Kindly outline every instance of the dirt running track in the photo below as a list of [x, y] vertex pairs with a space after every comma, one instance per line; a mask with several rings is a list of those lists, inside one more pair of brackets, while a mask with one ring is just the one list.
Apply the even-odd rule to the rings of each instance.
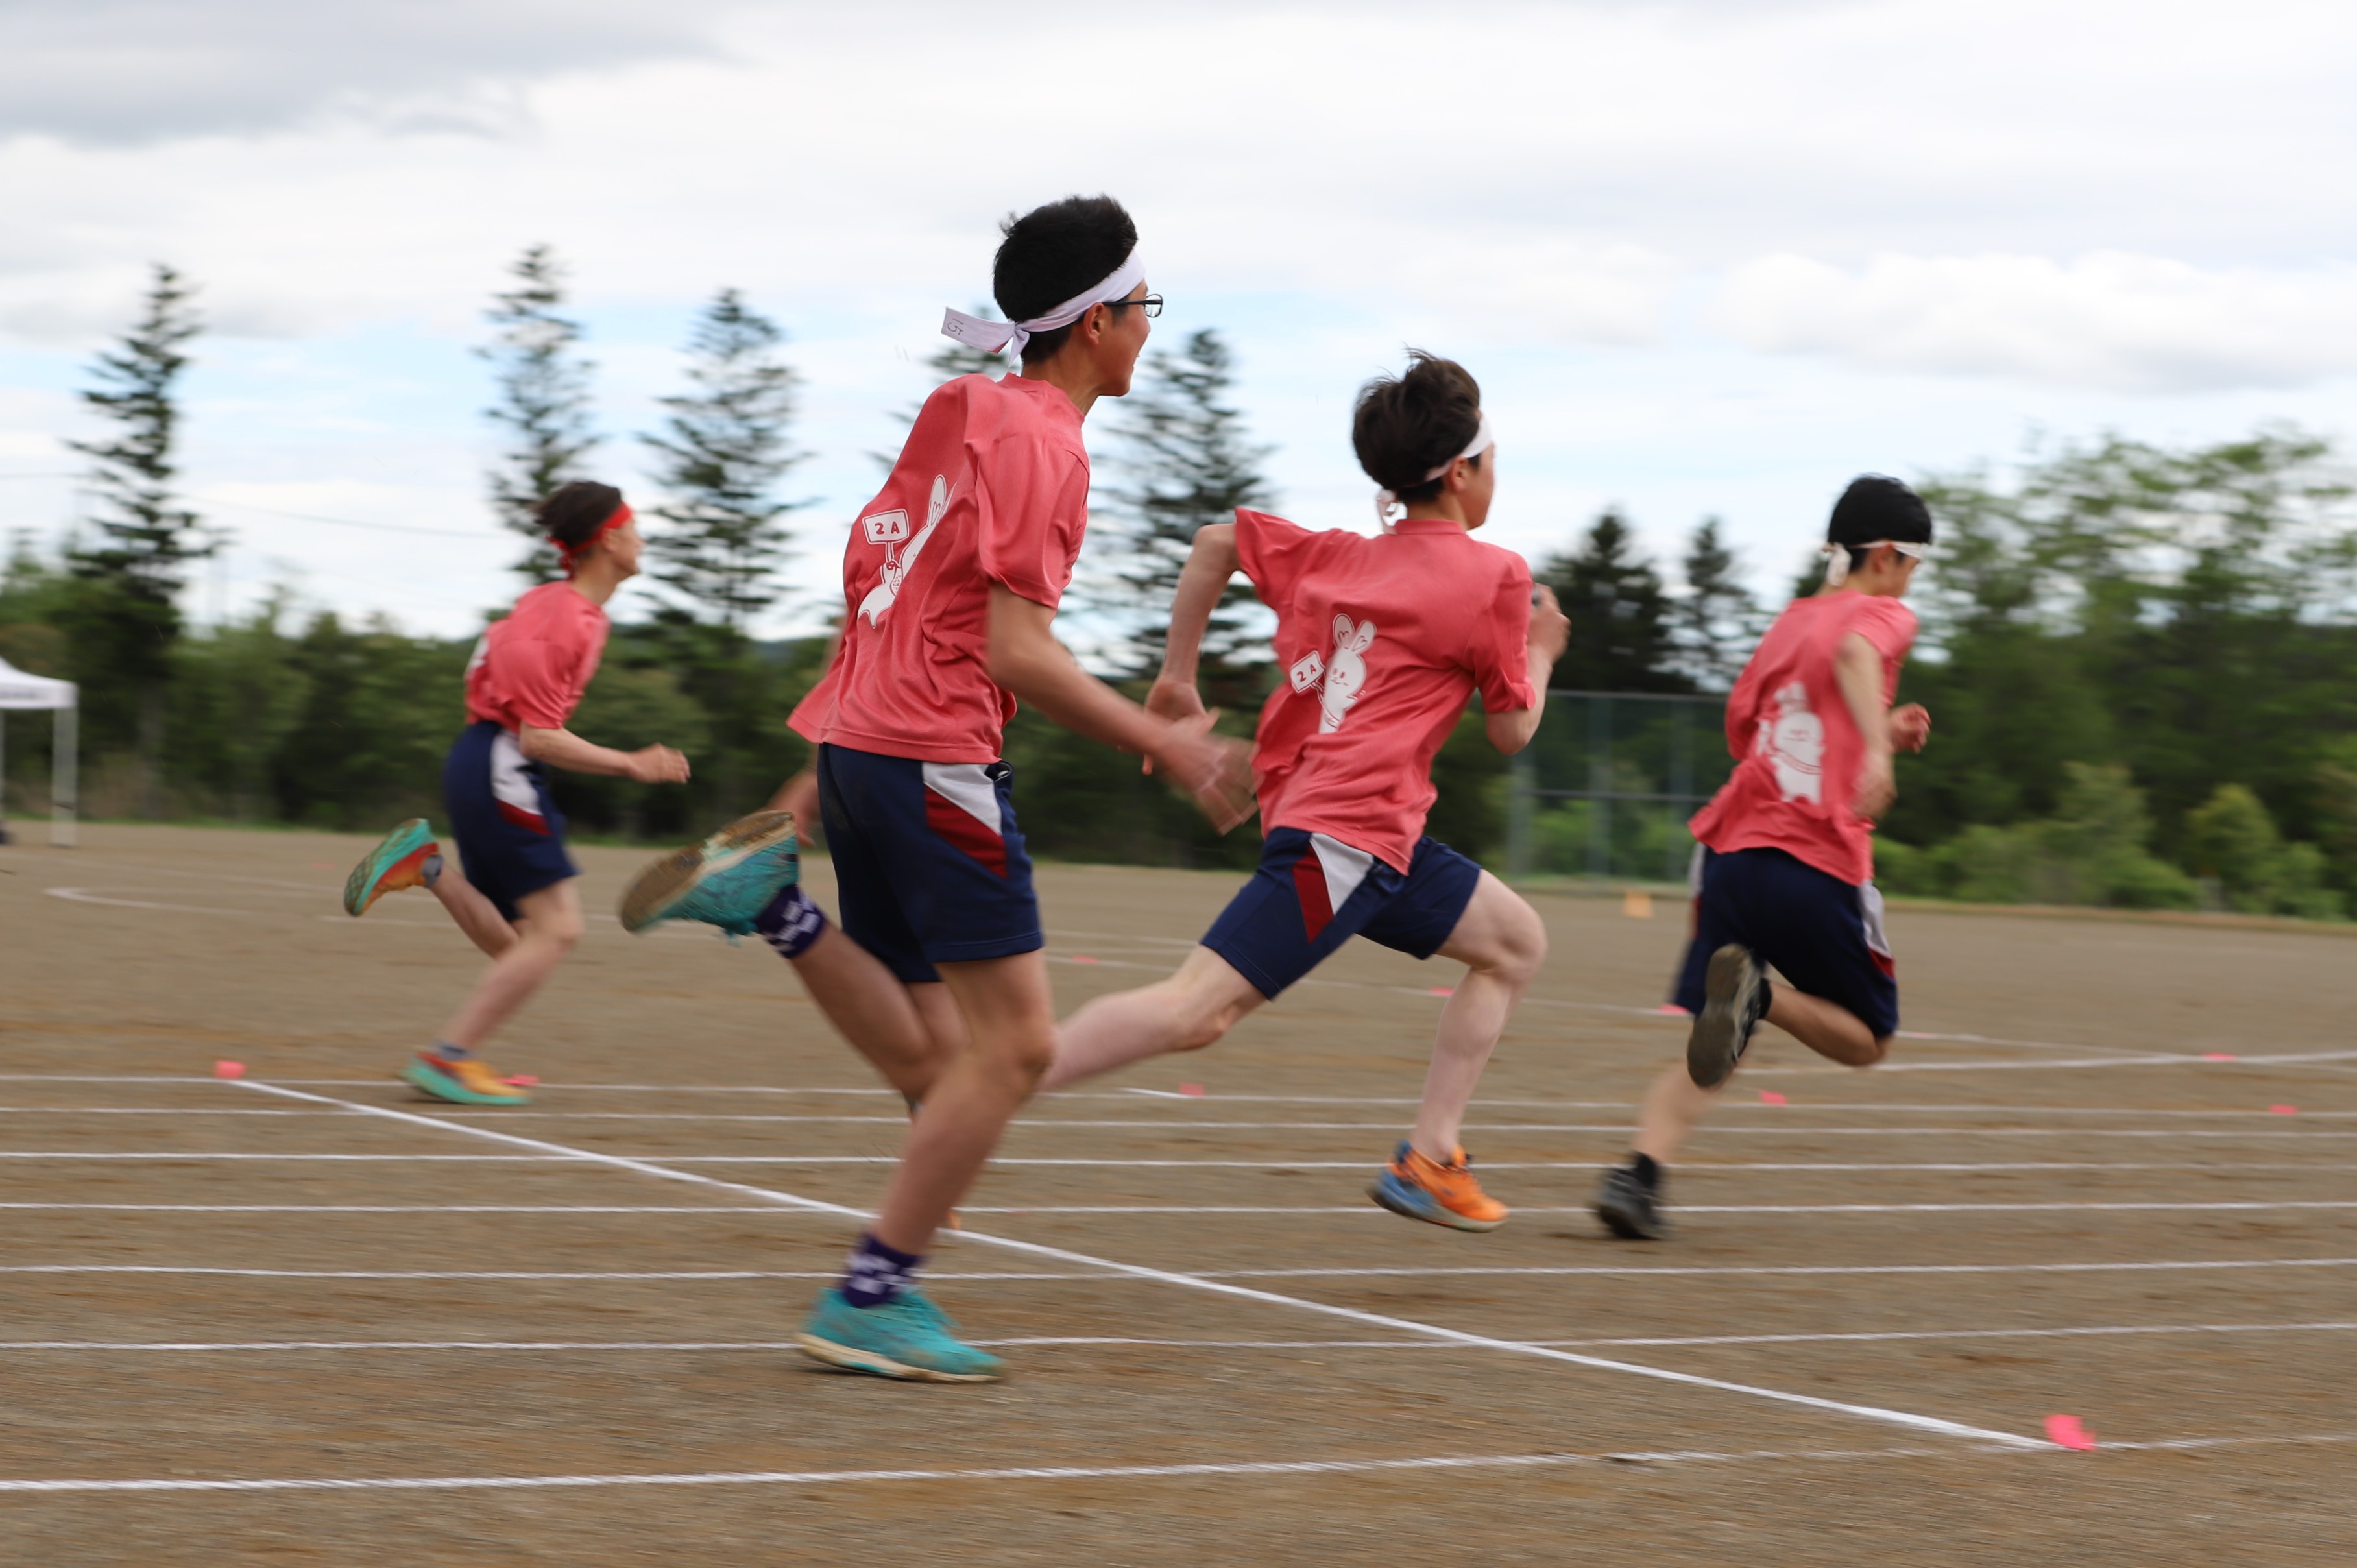
[[[1680, 1232], [1655, 1247], [1608, 1241], [1583, 1207], [1644, 1082], [1683, 1037], [1655, 1004], [1683, 930], [1605, 900], [1544, 898], [1554, 955], [1487, 1079], [1468, 1143], [1515, 1219], [1487, 1238], [1412, 1225], [1372, 1208], [1362, 1187], [1406, 1122], [1448, 972], [1359, 944], [1220, 1047], [1034, 1107], [939, 1255], [936, 1294], [1016, 1372], [990, 1389], [910, 1388], [819, 1370], [786, 1343], [883, 1180], [901, 1119], [766, 950], [680, 930], [634, 940], [604, 921], [496, 1058], [547, 1081], [529, 1113], [455, 1112], [414, 1101], [390, 1074], [449, 1007], [479, 961], [423, 894], [347, 921], [335, 902], [357, 838], [100, 826], [81, 850], [0, 849], [0, 1563], [86, 1564], [1161, 1563], [2339, 1564], [2357, 1560], [2357, 1046], [2347, 1030], [2354, 942], [2341, 934], [1964, 914], [1896, 915], [1910, 1037], [1896, 1071], [1827, 1071], [1771, 1030], [1674, 1181]], [[1167, 972], [1232, 888], [1228, 875], [1051, 867], [1040, 876], [1063, 1004]], [[638, 854], [588, 850], [588, 903], [605, 910]], [[2074, 1453], [2045, 1440], [2051, 1415], [2079, 1417], [2102, 1446]]]

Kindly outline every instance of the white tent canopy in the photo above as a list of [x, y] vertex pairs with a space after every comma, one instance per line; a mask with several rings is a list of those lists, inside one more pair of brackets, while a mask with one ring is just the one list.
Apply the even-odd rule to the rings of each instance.
[[75, 843], [78, 726], [78, 690], [73, 682], [25, 673], [0, 660], [0, 820], [5, 820], [5, 714], [11, 711], [51, 711], [54, 727], [51, 843], [65, 847]]

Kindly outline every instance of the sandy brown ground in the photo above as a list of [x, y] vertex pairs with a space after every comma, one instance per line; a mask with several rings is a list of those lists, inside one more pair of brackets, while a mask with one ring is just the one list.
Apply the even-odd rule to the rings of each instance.
[[[2340, 1563], [2357, 1558], [2351, 1348], [2357, 1337], [2357, 1061], [2266, 1061], [2344, 1048], [2347, 935], [1919, 912], [1895, 916], [1910, 1031], [1901, 1072], [1827, 1071], [1773, 1031], [1673, 1181], [1682, 1229], [1658, 1247], [1604, 1240], [1584, 1203], [1680, 1027], [1649, 1015], [1683, 934], [1672, 909], [1638, 920], [1607, 899], [1543, 898], [1555, 954], [1490, 1074], [1468, 1143], [1517, 1219], [1487, 1238], [1407, 1224], [1365, 1203], [1363, 1183], [1407, 1121], [1448, 972], [1360, 944], [1222, 1046], [1037, 1105], [967, 1208], [970, 1229], [1287, 1297], [1248, 1301], [958, 1239], [941, 1249], [937, 1294], [1017, 1371], [992, 1389], [909, 1388], [819, 1371], [785, 1344], [849, 1237], [851, 1221], [347, 1110], [421, 1107], [389, 1075], [459, 995], [479, 961], [421, 894], [347, 921], [334, 899], [360, 839], [100, 826], [79, 851], [0, 849], [0, 1479], [522, 1477], [826, 1472], [842, 1479], [507, 1489], [0, 1493], [0, 1562], [35, 1563]], [[608, 923], [508, 1036], [497, 1060], [549, 1080], [532, 1111], [446, 1119], [857, 1208], [878, 1191], [900, 1119], [767, 951], [684, 931], [628, 940]], [[1065, 1004], [1167, 971], [1233, 887], [1230, 876], [1052, 867], [1041, 878]], [[1311, 1302], [2027, 1437], [2076, 1413], [2105, 1446], [2008, 1452], [1861, 1415], [1459, 1344], [1313, 1312]], [[1285, 1474], [974, 1479], [942, 1471], [1512, 1457], [1529, 1465]], [[639, 855], [587, 850], [588, 902], [605, 909]], [[209, 1076], [220, 1058], [333, 1102], [291, 1101]]]

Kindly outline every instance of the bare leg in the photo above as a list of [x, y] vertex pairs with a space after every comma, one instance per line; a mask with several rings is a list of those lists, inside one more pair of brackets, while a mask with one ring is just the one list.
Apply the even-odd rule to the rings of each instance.
[[519, 934], [487, 897], [469, 884], [455, 863], [446, 856], [443, 868], [430, 890], [464, 933], [488, 956], [497, 960], [515, 943]]
[[831, 925], [791, 964], [806, 990], [834, 1027], [902, 1094], [920, 1101], [928, 1096], [949, 1060], [963, 1050], [967, 1038], [963, 1017], [942, 983], [906, 985], [854, 939]]
[[1705, 1090], [1694, 1083], [1683, 1060], [1663, 1069], [1650, 1087], [1641, 1107], [1638, 1133], [1632, 1144], [1633, 1150], [1666, 1166], [1674, 1162], [1683, 1145], [1714, 1103], [1720, 1090]]
[[1172, 977], [1139, 989], [1096, 998], [1082, 1007], [1057, 1030], [1056, 1057], [1040, 1086], [1045, 1092], [1165, 1053], [1202, 1048], [1217, 1040], [1265, 1000], [1252, 983], [1211, 950], [1198, 945]]
[[939, 969], [966, 1023], [971, 1043], [936, 1079], [913, 1124], [901, 1161], [889, 1180], [873, 1233], [883, 1244], [910, 1254], [926, 1252], [936, 1231], [978, 1176], [1014, 1115], [1031, 1096], [1054, 1056], [1056, 1037], [1052, 994], [1042, 953], [1033, 952], [993, 960], [942, 964]]
[[1821, 1055], [1847, 1066], [1862, 1068], [1875, 1066], [1887, 1057], [1894, 1037], [1877, 1036], [1851, 1012], [1835, 1004], [1781, 984], [1774, 987], [1766, 1018]]
[[1534, 909], [1496, 877], [1483, 871], [1472, 898], [1439, 954], [1469, 966], [1443, 1010], [1419, 1112], [1409, 1139], [1415, 1150], [1440, 1165], [1455, 1161], [1465, 1111], [1506, 1022], [1537, 972], [1546, 952], [1545, 927]]
[[576, 879], [568, 879], [519, 899], [521, 916], [514, 942], [497, 955], [470, 996], [446, 1026], [442, 1038], [449, 1044], [471, 1052], [539, 988], [581, 938], [584, 923]]

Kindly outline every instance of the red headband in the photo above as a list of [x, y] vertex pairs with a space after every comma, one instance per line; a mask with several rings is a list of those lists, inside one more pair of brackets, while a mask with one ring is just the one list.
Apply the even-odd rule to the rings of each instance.
[[548, 541], [557, 549], [568, 576], [572, 575], [580, 556], [590, 549], [605, 534], [632, 521], [634, 515], [628, 503], [623, 503], [586, 539], [576, 543], [570, 543], [553, 536]]

